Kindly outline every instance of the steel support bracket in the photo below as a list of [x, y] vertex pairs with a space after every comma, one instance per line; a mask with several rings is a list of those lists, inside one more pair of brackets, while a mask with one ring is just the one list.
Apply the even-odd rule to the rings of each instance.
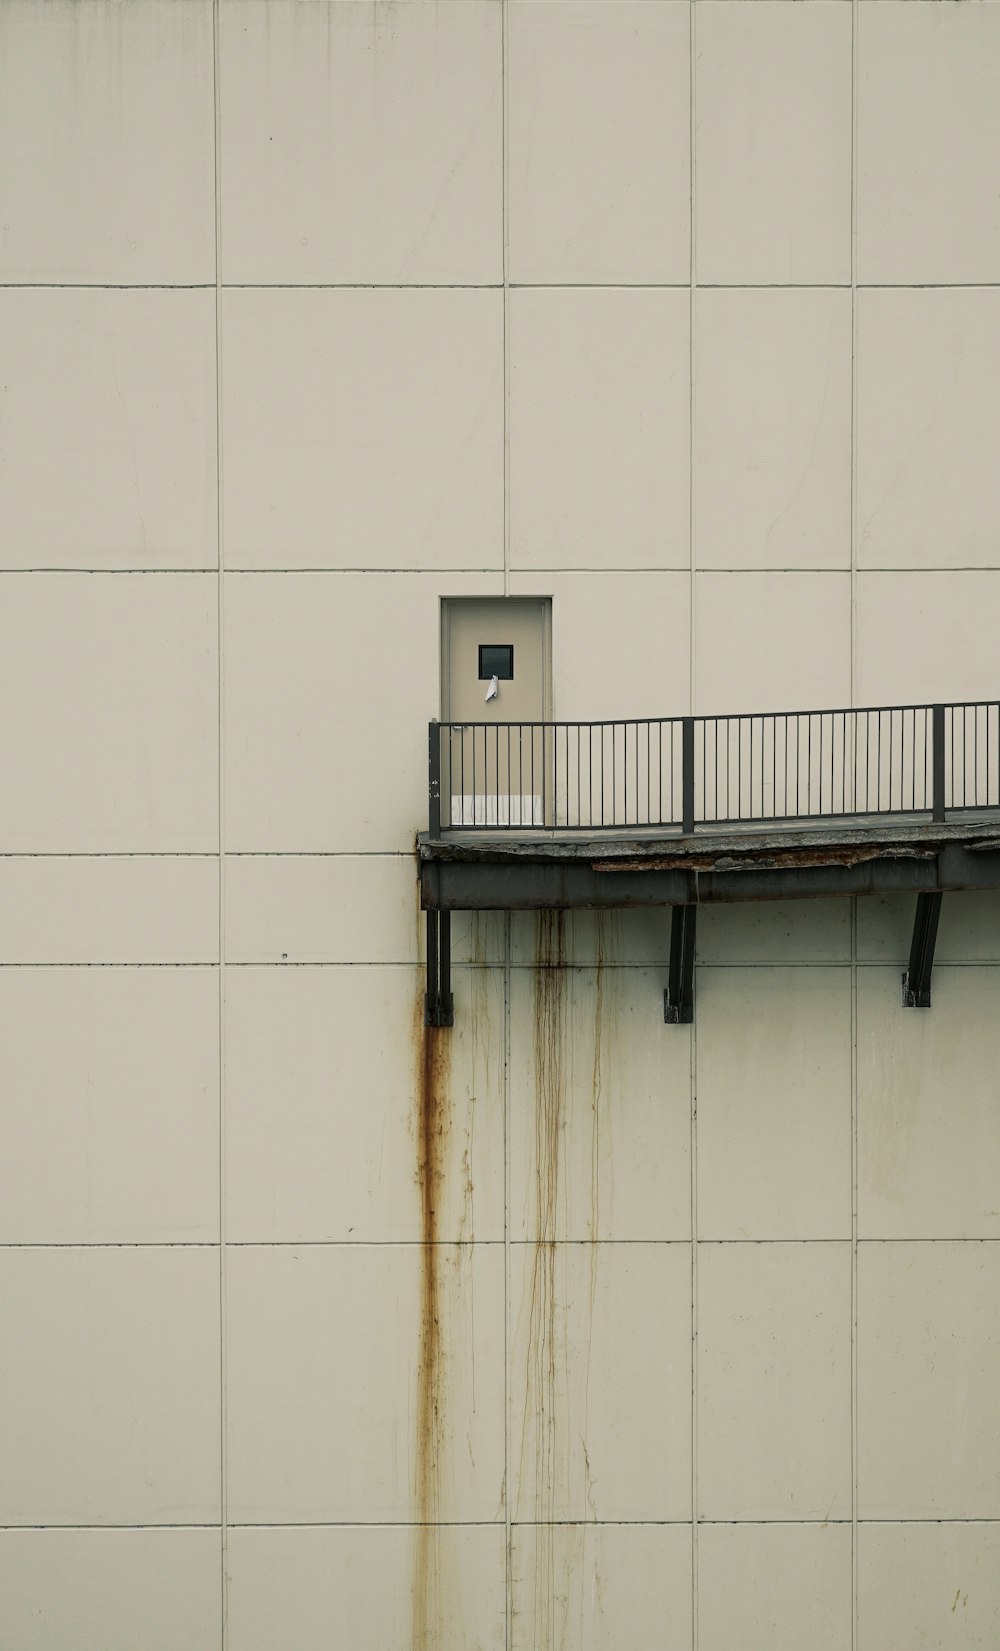
[[426, 913], [426, 950], [427, 984], [424, 1006], [424, 1026], [451, 1027], [454, 1023], [454, 1003], [451, 987], [451, 913], [447, 910], [428, 909]]
[[942, 897], [941, 892], [918, 893], [908, 967], [902, 978], [902, 1001], [904, 1007], [927, 1008], [931, 1007], [931, 975]]
[[696, 905], [676, 905], [672, 908], [670, 954], [668, 985], [664, 993], [664, 1019], [667, 1024], [691, 1024], [694, 1018], [693, 980], [696, 924]]

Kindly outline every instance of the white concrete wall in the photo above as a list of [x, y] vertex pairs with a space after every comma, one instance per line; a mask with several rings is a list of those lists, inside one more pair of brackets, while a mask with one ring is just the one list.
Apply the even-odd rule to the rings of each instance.
[[538, 593], [553, 598], [555, 716], [576, 718], [997, 697], [1000, 614], [1000, 2], [849, 0], [7, 0], [0, 7], [0, 1095], [0, 1647], [12, 1651], [890, 1651], [987, 1651], [1000, 1638], [1000, 898], [946, 897], [930, 1015], [898, 1006], [911, 911], [894, 899], [703, 912], [693, 1029], [664, 1027], [665, 915], [457, 923], [456, 1027], [424, 1061], [414, 835], [425, 821], [425, 721], [438, 711], [438, 598]]

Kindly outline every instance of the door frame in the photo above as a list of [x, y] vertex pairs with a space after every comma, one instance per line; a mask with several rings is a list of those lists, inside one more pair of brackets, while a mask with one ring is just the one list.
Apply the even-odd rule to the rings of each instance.
[[469, 604], [502, 603], [530, 603], [542, 606], [542, 693], [543, 701], [541, 721], [548, 722], [552, 720], [552, 596], [543, 595], [485, 596], [462, 594], [458, 595], [444, 595], [439, 598], [439, 676], [440, 722], [451, 723], [450, 690], [450, 641], [452, 604], [460, 602]]

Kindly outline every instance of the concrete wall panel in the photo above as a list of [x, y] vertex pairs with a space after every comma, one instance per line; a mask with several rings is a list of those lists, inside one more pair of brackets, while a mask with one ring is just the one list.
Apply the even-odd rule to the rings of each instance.
[[246, 1246], [231, 1250], [228, 1259], [229, 1513], [236, 1523], [409, 1522], [503, 1522], [504, 1450], [503, 1393], [504, 1299], [502, 1245], [431, 1246], [393, 1245]]
[[700, 283], [848, 283], [851, 270], [851, 22], [850, 10], [833, 0], [798, 6], [785, 0], [759, 0], [755, 5], [701, 5], [696, 9], [696, 269]]
[[682, 6], [650, 6], [630, 0], [581, 0], [573, 5], [516, 0], [509, 7], [508, 73], [510, 274], [515, 283], [644, 282], [688, 283], [690, 252], [689, 149], [689, 17]]
[[961, 572], [862, 573], [857, 580], [855, 695], [859, 705], [908, 704], [996, 699], [995, 645], [1000, 626], [1000, 572], [993, 570]]
[[211, 1248], [31, 1248], [0, 1249], [0, 1295], [4, 1356], [0, 1382], [0, 1517], [4, 1525], [55, 1525], [208, 1524], [220, 1518], [219, 1259]]
[[556, 1521], [687, 1521], [691, 1514], [691, 1368], [687, 1350], [691, 1319], [690, 1246], [633, 1243], [592, 1245], [545, 1243], [518, 1245], [512, 1258], [511, 1425], [512, 1517], [517, 1524]]
[[226, 922], [226, 953], [228, 961], [243, 963], [410, 963], [422, 953], [424, 921], [420, 912], [416, 862], [413, 854], [251, 855], [227, 857]]
[[849, 1239], [851, 1235], [851, 1110], [850, 973], [844, 968], [722, 968], [699, 973], [697, 992], [699, 1033], [697, 1060], [698, 1232], [702, 1239]]
[[217, 1242], [219, 1233], [219, 1000], [217, 972], [210, 968], [0, 968], [0, 1014], [6, 1029], [0, 1052], [0, 1085], [6, 1097], [6, 1148], [0, 1160], [0, 1242], [14, 1244]]
[[850, 703], [851, 582], [846, 574], [748, 573], [724, 575], [704, 573], [696, 579], [695, 656], [695, 712], [704, 715], [751, 711], [839, 708]]
[[227, 1230], [233, 1242], [277, 1243], [300, 1242], [380, 1243], [420, 1241], [426, 1212], [421, 1191], [421, 1162], [433, 1145], [435, 1232], [438, 1242], [504, 1239], [504, 1132], [501, 1039], [503, 1023], [503, 986], [494, 971], [455, 969], [453, 986], [461, 1009], [436, 1084], [432, 1142], [424, 1115], [421, 1034], [425, 977], [412, 967], [242, 968], [227, 974]]
[[520, 289], [509, 301], [511, 565], [519, 569], [644, 568], [687, 567], [689, 560], [689, 323], [687, 294], [662, 290]]
[[822, 901], [781, 901], [734, 905], [705, 905], [697, 915], [697, 961], [707, 964], [791, 964], [848, 962], [851, 954], [851, 902], [845, 898]]
[[665, 1026], [662, 1013], [663, 971], [607, 967], [602, 962], [596, 970], [517, 969], [511, 976], [511, 1023], [523, 1031], [512, 1042], [509, 1070], [509, 1223], [513, 1237], [533, 1243], [545, 1240], [685, 1240], [691, 1237], [690, 1135], [690, 1036]]
[[472, 0], [447, 0], [446, 4], [373, 9], [368, 4], [326, 0], [304, 5], [285, 0], [225, 0], [221, 6], [222, 188], [222, 268], [225, 281], [240, 284], [497, 283], [502, 277], [502, 48], [500, 7]]
[[698, 1338], [699, 1342], [699, 1516], [709, 1520], [828, 1520], [849, 1517], [851, 1505], [851, 1261], [849, 1244], [768, 1244], [740, 1243], [699, 1246]]
[[1000, 1062], [1000, 1022], [996, 1014], [998, 982], [995, 968], [935, 966], [932, 984], [934, 1015], [901, 1013], [899, 969], [864, 969], [858, 979], [858, 1216], [860, 1237], [903, 1239], [1000, 1239], [1000, 1099], [995, 1078]]
[[132, 1651], [139, 1644], [147, 1651], [174, 1651], [179, 1644], [191, 1651], [216, 1651], [221, 1637], [221, 1539], [219, 1529], [7, 1530], [0, 1534], [0, 1584], [6, 1644], [17, 1651], [51, 1651], [52, 1646], [73, 1646], [75, 1651]]
[[[559, 719], [574, 721], [586, 719], [672, 717], [686, 710], [690, 696], [689, 575], [685, 572], [614, 573], [610, 570], [592, 574], [511, 572], [511, 594], [552, 597], [553, 715]], [[627, 656], [628, 668], [617, 674], [610, 690], [603, 661]]]
[[993, 183], [1000, 154], [1000, 15], [993, 6], [947, 8], [887, 0], [859, 8], [858, 63], [858, 246], [860, 279], [881, 284], [996, 282], [1000, 277], [1000, 206]]
[[215, 280], [212, 8], [208, 0], [93, 0], [37, 4], [32, 0], [7, 0], [0, 13], [0, 151], [4, 152], [5, 194], [0, 281], [191, 285]]
[[12, 574], [4, 577], [0, 625], [0, 697], [6, 710], [0, 729], [0, 758], [6, 780], [0, 806], [0, 849], [7, 852], [201, 853], [218, 848], [218, 670], [216, 584], [203, 576], [178, 574], [105, 576]]
[[225, 561], [232, 568], [471, 569], [503, 566], [503, 312], [498, 294], [465, 290], [343, 289], [292, 293], [286, 290], [227, 291], [224, 302], [222, 412]]
[[213, 295], [205, 291], [21, 289], [0, 291], [0, 349], [4, 362], [4, 464], [0, 472], [0, 564], [3, 568], [156, 569], [211, 568], [217, 565], [217, 472], [215, 419], [215, 320]]
[[830, 1651], [851, 1651], [852, 1628], [851, 1533], [849, 1524], [707, 1524], [699, 1533], [699, 1644], [703, 1651], [799, 1651], [803, 1645], [822, 1645]]
[[[431, 1644], [460, 1645], [471, 1651], [504, 1651], [506, 1609], [504, 1534], [503, 1525], [435, 1526], [423, 1551], [414, 1530], [396, 1526], [284, 1528], [243, 1528], [231, 1532], [228, 1551], [230, 1574], [228, 1632], [231, 1651], [273, 1651], [273, 1646], [291, 1640], [298, 1651], [327, 1651], [331, 1643], [349, 1643], [357, 1651], [383, 1651], [386, 1646], [413, 1645], [416, 1630]], [[414, 1587], [418, 1577], [430, 1584], [424, 1593]], [[415, 1609], [415, 1591], [422, 1604]]]
[[0, 862], [0, 962], [30, 964], [217, 963], [219, 955], [219, 868], [217, 859], [198, 856], [2, 856]]
[[995, 1424], [996, 1395], [1000, 1378], [1000, 1252], [995, 1245], [976, 1243], [865, 1243], [858, 1257], [858, 1512], [861, 1519], [1000, 1519], [1000, 1445]]
[[1000, 414], [995, 390], [1000, 371], [1000, 289], [922, 289], [866, 292], [860, 295], [858, 349], [858, 565], [894, 569], [995, 567], [1000, 556], [995, 457], [1000, 443]]
[[904, 1524], [862, 1524], [859, 1528], [858, 1622], [860, 1643], [872, 1651], [888, 1651], [903, 1639], [919, 1645], [921, 1635], [944, 1651], [990, 1651], [1000, 1630], [1000, 1528], [995, 1524], [933, 1522]]
[[694, 540], [696, 565], [705, 568], [845, 568], [851, 561], [851, 304], [848, 292], [828, 290], [702, 290], [698, 295], [695, 322]]
[[568, 1651], [615, 1651], [624, 1635], [633, 1651], [688, 1651], [692, 1634], [690, 1526], [678, 1525], [636, 1526], [605, 1523], [549, 1526], [517, 1525], [512, 1532], [512, 1651], [534, 1651], [540, 1644], [556, 1644]]

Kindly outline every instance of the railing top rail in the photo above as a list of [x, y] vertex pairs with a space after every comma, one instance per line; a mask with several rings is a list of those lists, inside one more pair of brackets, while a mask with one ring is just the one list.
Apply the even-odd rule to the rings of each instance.
[[599, 719], [517, 719], [501, 721], [471, 719], [442, 721], [438, 725], [442, 728], [460, 729], [472, 727], [569, 728], [587, 728], [681, 724], [688, 720], [703, 724], [708, 723], [823, 717], [854, 717], [925, 712], [930, 713], [939, 705], [946, 711], [1000, 708], [1000, 699], [968, 701], [936, 701], [877, 706], [843, 706], [794, 710], [775, 709], [762, 711], [716, 712], [699, 713], [689, 717], [685, 714], [675, 714], [658, 717], [625, 716]]
[[623, 717], [592, 720], [544, 721], [529, 719], [502, 721], [468, 719], [443, 722], [437, 725], [443, 729], [461, 730], [471, 728], [588, 728], [634, 726], [653, 726], [669, 724], [682, 724], [685, 719], [682, 715], [662, 717]]

